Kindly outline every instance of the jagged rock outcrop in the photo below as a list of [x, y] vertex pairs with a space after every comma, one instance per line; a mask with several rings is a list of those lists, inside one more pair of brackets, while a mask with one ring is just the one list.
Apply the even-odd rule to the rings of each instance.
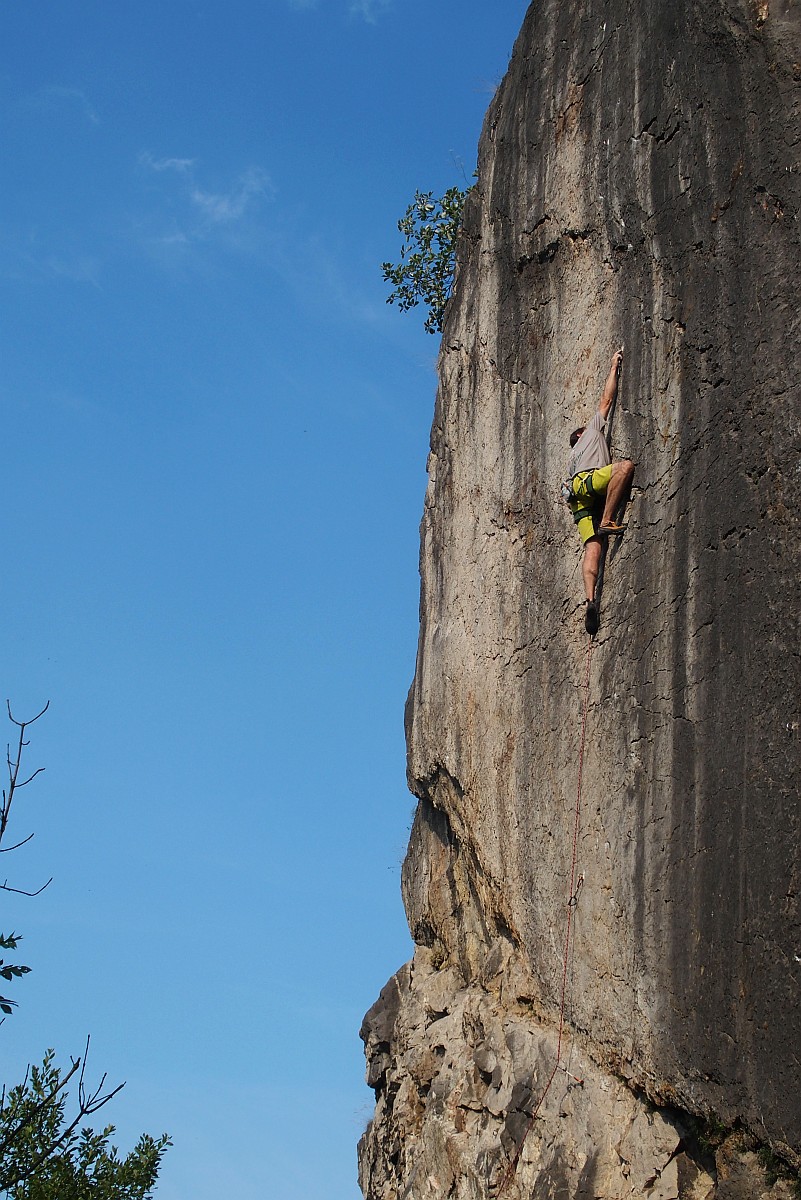
[[[784, 1170], [801, 1165], [801, 972], [799, 744], [801, 406], [798, 377], [801, 173], [801, 7], [798, 0], [538, 0], [531, 8], [481, 136], [478, 184], [468, 199], [455, 288], [443, 337], [421, 545], [421, 629], [416, 672], [407, 707], [408, 774], [419, 804], [403, 875], [404, 899], [417, 950], [366, 1017], [363, 1029], [377, 1113], [360, 1146], [360, 1180], [367, 1200], [547, 1196], [743, 1197], [791, 1194]], [[639, 463], [628, 533], [606, 562], [600, 632], [592, 656], [578, 864], [584, 883], [573, 912], [563, 1065], [533, 1125], [530, 1114], [556, 1060], [586, 641], [582, 626], [579, 540], [558, 495], [569, 431], [593, 412], [615, 346], [627, 350], [612, 438], [616, 453]], [[505, 1173], [530, 1125], [515, 1172]]]

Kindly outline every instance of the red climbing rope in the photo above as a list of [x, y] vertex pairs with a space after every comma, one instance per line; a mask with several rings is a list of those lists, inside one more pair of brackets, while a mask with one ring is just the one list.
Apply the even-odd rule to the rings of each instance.
[[581, 726], [577, 789], [572, 849], [570, 879], [563, 961], [559, 1026], [556, 1062], [526, 1126], [518, 1146], [504, 1176], [497, 1195], [499, 1200], [514, 1174], [526, 1140], [544, 1101], [560, 1068], [565, 1019], [568, 971], [572, 931], [572, 917], [582, 879], [577, 884], [576, 873], [580, 824], [583, 768], [589, 696], [590, 672], [593, 637], [588, 640], [584, 689], [584, 700]]

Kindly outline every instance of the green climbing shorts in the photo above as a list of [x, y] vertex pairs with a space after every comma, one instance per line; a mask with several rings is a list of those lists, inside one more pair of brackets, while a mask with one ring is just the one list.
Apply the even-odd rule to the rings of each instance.
[[572, 482], [573, 498], [568, 503], [583, 544], [595, 535], [602, 513], [607, 488], [612, 476], [613, 466], [610, 464], [601, 468], [581, 472], [573, 477]]

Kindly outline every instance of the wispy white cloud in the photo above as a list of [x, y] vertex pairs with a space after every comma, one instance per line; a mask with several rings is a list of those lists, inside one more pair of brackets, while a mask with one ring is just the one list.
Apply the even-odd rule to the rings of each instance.
[[[363, 18], [368, 23], [375, 24], [381, 14], [390, 7], [392, 0], [349, 0], [347, 8], [350, 15]], [[319, 9], [320, 0], [287, 0], [289, 7], [296, 11], [309, 11]]]
[[147, 167], [157, 172], [170, 171], [174, 171], [180, 173], [185, 173], [191, 170], [195, 164], [195, 160], [187, 158], [168, 158], [156, 160], [151, 153], [146, 151], [141, 153], [139, 157], [140, 165]]
[[86, 94], [81, 89], [55, 85], [50, 85], [35, 93], [30, 99], [30, 103], [34, 108], [45, 109], [54, 109], [69, 106], [77, 107], [86, 120], [91, 124], [100, 125], [100, 118]]
[[208, 222], [213, 224], [234, 222], [242, 218], [255, 201], [262, 197], [268, 197], [274, 194], [274, 188], [267, 174], [259, 167], [249, 169], [238, 178], [227, 192], [213, 194], [195, 186], [191, 192], [191, 201]]
[[263, 210], [276, 191], [267, 172], [259, 166], [250, 166], [231, 177], [209, 180], [195, 159], [187, 156], [157, 156], [147, 150], [138, 156], [139, 190], [124, 214], [94, 213], [84, 222], [77, 217], [69, 228], [31, 221], [27, 228], [0, 228], [0, 279], [61, 282], [101, 289], [105, 286], [105, 266], [110, 259], [129, 255], [133, 247], [157, 259], [162, 265], [191, 271], [213, 269], [217, 252], [252, 257], [259, 252], [267, 233]]
[[260, 269], [276, 275], [304, 308], [320, 317], [358, 327], [381, 328], [388, 319], [383, 296], [377, 297], [353, 269], [346, 247], [338, 244], [337, 238], [309, 231], [308, 213], [299, 213], [294, 203], [285, 208], [277, 204], [270, 211], [270, 221], [265, 220], [265, 206], [278, 195], [269, 174], [261, 167], [251, 166], [230, 179], [225, 186], [209, 186], [205, 164], [190, 158], [159, 158], [147, 153], [139, 156], [140, 169], [146, 172], [157, 199], [156, 207], [139, 226], [139, 239], [160, 266], [183, 277], [212, 276], [219, 267], [219, 252], [245, 256]]
[[184, 255], [204, 244], [222, 244], [241, 253], [259, 241], [261, 234], [260, 205], [274, 196], [275, 189], [267, 172], [257, 166], [248, 167], [221, 188], [210, 188], [206, 183], [196, 159], [173, 157], [158, 158], [148, 151], [139, 155], [139, 166], [153, 177], [160, 176], [157, 189], [162, 201], [146, 220], [145, 225], [150, 231], [144, 239], [148, 244], [172, 255], [180, 251]]
[[375, 24], [380, 16], [390, 7], [391, 0], [351, 0], [349, 11], [352, 16], [360, 16], [368, 23]]

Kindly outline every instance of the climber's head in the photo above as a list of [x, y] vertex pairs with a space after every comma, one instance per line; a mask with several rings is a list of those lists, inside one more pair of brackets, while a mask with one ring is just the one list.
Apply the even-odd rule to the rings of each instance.
[[579, 427], [572, 432], [570, 436], [570, 447], [573, 448], [576, 444], [579, 439], [585, 431], [585, 427]]

